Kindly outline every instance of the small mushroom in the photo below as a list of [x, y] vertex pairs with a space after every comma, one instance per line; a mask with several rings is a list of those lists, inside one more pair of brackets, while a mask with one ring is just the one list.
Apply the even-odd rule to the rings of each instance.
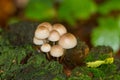
[[77, 40], [75, 36], [74, 35], [70, 33], [65, 33], [67, 34], [62, 35], [58, 43], [58, 44], [62, 46], [63, 48], [68, 49], [74, 48], [77, 44]]
[[36, 29], [35, 33], [35, 37], [39, 39], [44, 39], [48, 38], [49, 34], [49, 30], [45, 27], [44, 26], [40, 26], [40, 27]]
[[46, 43], [41, 46], [41, 51], [45, 52], [49, 52], [51, 49], [51, 48], [50, 44]]
[[55, 42], [59, 40], [60, 39], [60, 35], [56, 30], [52, 30], [50, 33], [50, 36], [49, 34], [48, 40], [54, 42], [55, 45]]
[[54, 24], [53, 26], [53, 30], [55, 30], [59, 32], [60, 36], [66, 33], [67, 33], [67, 31], [64, 25], [60, 24]]
[[41, 45], [45, 42], [43, 40], [39, 39], [38, 40], [35, 36], [33, 39], [33, 43], [36, 45]]
[[58, 61], [60, 56], [61, 57], [64, 53], [64, 49], [59, 45], [56, 45], [52, 46], [50, 53], [50, 55], [57, 58]]
[[40, 45], [44, 44], [44, 40], [38, 39], [35, 37], [33, 39], [33, 43], [37, 46], [33, 46], [35, 47], [35, 50], [36, 48], [38, 52], [41, 52], [39, 46], [42, 46]]
[[51, 49], [51, 48], [50, 44], [46, 43], [41, 46], [41, 51], [47, 53], [47, 58], [50, 59], [49, 53], [48, 53]]
[[48, 22], [44, 22], [40, 24], [39, 24], [37, 28], [41, 27], [42, 26], [46, 27], [46, 29], [47, 27], [49, 31], [52, 31], [52, 25]]

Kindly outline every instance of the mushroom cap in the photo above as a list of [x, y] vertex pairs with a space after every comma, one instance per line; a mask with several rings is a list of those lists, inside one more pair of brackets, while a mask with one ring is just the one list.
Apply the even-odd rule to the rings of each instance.
[[67, 30], [64, 25], [60, 24], [54, 24], [53, 26], [53, 30], [55, 30], [59, 32], [60, 36], [68, 32], [67, 31]]
[[62, 35], [58, 43], [60, 45], [64, 48], [66, 49], [70, 49], [76, 46], [77, 45], [77, 41], [76, 37], [72, 34], [71, 33], [67, 33], [63, 35]]
[[36, 45], [41, 45], [45, 42], [43, 40], [39, 39], [38, 40], [35, 36], [33, 39], [33, 43]]
[[35, 33], [35, 37], [39, 39], [44, 39], [48, 37], [49, 35], [49, 31], [46, 27], [42, 26], [40, 26], [40, 27], [36, 29]]
[[52, 25], [48, 22], [44, 22], [40, 24], [39, 24], [37, 28], [41, 27], [39, 26], [43, 26], [47, 28], [48, 28], [49, 31], [52, 31]]
[[61, 57], [64, 53], [64, 49], [59, 45], [55, 45], [53, 46], [52, 47], [50, 53], [51, 56], [56, 57]]
[[51, 45], [47, 43], [43, 44], [41, 47], [41, 51], [45, 52], [49, 52], [51, 49]]
[[50, 32], [49, 38], [48, 36], [48, 40], [53, 41], [58, 41], [60, 38], [60, 34], [57, 32], [59, 31], [53, 30]]

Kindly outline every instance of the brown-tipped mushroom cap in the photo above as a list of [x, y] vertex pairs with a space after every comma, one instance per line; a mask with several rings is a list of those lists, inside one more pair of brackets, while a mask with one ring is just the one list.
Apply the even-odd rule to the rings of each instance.
[[33, 39], [33, 43], [36, 45], [41, 45], [45, 42], [43, 40], [39, 39], [38, 40], [35, 36]]
[[60, 35], [62, 35], [66, 33], [67, 33], [67, 31], [65, 27], [66, 26], [64, 26], [61, 24], [54, 24], [53, 26], [53, 30], [54, 30], [58, 31]]
[[60, 38], [60, 34], [57, 32], [59, 31], [53, 30], [50, 32], [50, 34], [48, 38], [48, 40], [55, 42], [53, 41], [58, 41]]
[[59, 45], [55, 45], [53, 46], [52, 47], [50, 53], [51, 56], [56, 57], [61, 57], [64, 53], [64, 49]]
[[44, 39], [48, 37], [49, 35], [49, 31], [46, 27], [42, 26], [40, 26], [40, 27], [36, 29], [35, 33], [35, 37], [39, 39]]
[[51, 48], [50, 44], [46, 43], [41, 46], [41, 51], [45, 52], [49, 52], [51, 49]]
[[60, 45], [64, 48], [66, 49], [70, 49], [76, 46], [77, 45], [77, 41], [76, 37], [72, 34], [71, 33], [67, 33], [63, 35], [62, 35], [58, 43]]
[[41, 27], [39, 26], [43, 26], [47, 28], [48, 28], [49, 31], [52, 31], [52, 25], [48, 22], [44, 22], [40, 24], [39, 24], [37, 28]]

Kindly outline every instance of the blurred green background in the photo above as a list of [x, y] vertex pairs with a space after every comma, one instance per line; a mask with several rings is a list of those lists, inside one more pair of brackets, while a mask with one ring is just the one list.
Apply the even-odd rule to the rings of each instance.
[[117, 52], [118, 52], [120, 48], [120, 0], [1, 0], [0, 3], [0, 26], [3, 28], [7, 28], [5, 27], [9, 25], [20, 21], [24, 21], [41, 22], [39, 23], [47, 21], [52, 23], [61, 23], [67, 27], [68, 29], [82, 40], [86, 41], [86, 43], [90, 46], [104, 45], [108, 45], [112, 47], [116, 53]]

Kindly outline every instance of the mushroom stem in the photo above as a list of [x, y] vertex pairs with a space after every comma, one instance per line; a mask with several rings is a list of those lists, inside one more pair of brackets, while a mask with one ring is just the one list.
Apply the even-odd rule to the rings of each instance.
[[57, 44], [55, 43], [57, 42], [53, 42], [53, 45]]
[[51, 58], [48, 52], [46, 53], [47, 55], [48, 60], [52, 59]]
[[60, 61], [61, 63], [64, 57], [64, 55], [62, 55], [60, 59]]
[[61, 63], [65, 55], [66, 51], [67, 50], [64, 50], [64, 54], [61, 56], [60, 61]]

